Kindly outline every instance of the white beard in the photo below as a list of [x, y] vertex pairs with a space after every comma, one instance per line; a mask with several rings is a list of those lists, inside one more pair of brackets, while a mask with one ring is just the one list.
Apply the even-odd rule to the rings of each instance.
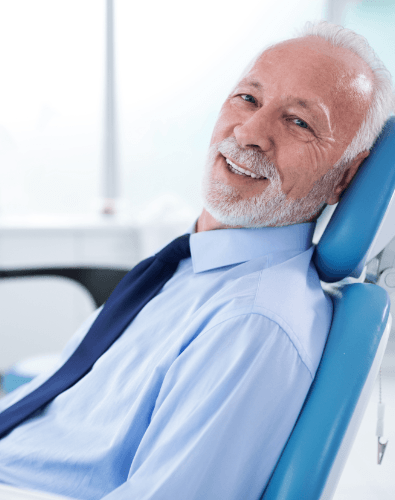
[[[312, 189], [304, 198], [287, 200], [287, 195], [282, 191], [280, 177], [275, 165], [266, 159], [264, 153], [250, 149], [241, 149], [234, 137], [229, 137], [218, 143], [212, 145], [209, 149], [203, 181], [203, 196], [205, 209], [219, 222], [229, 226], [258, 227], [283, 226], [310, 221], [316, 217], [324, 206], [328, 195], [332, 193], [336, 181], [340, 174], [341, 166], [336, 166], [331, 169], [320, 179], [315, 183]], [[251, 171], [259, 176], [267, 177], [271, 182], [261, 194], [253, 196], [247, 199], [242, 198], [238, 189], [213, 178], [213, 166], [218, 152], [247, 167]]]

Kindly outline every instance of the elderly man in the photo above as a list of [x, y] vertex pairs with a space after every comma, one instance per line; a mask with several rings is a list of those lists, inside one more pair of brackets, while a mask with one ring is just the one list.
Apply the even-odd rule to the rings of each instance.
[[0, 453], [0, 482], [59, 493], [80, 499], [236, 499], [258, 500], [292, 429], [317, 368], [331, 320], [331, 302], [323, 293], [311, 260], [313, 224], [325, 205], [336, 203], [358, 169], [391, 110], [393, 101], [390, 77], [362, 38], [349, 31], [325, 23], [310, 27], [302, 37], [283, 42], [264, 51], [249, 68], [224, 103], [213, 134], [204, 177], [205, 207], [190, 237], [178, 239], [152, 259], [144, 262], [123, 282], [104, 307], [86, 323], [65, 350], [60, 371], [38, 379], [2, 401]]

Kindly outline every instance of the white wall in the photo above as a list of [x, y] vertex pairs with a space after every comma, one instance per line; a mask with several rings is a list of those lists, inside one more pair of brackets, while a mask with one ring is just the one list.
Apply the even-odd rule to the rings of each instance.
[[[222, 101], [245, 65], [266, 44], [289, 36], [307, 20], [322, 18], [325, 0], [284, 0], [277, 2], [266, 0], [203, 0], [194, 3], [181, 0], [138, 2], [127, 0], [114, 0], [115, 15], [118, 118], [121, 192], [125, 209], [137, 211], [162, 194], [173, 193], [189, 204], [196, 213], [200, 210], [200, 177], [212, 128]], [[0, 99], [0, 214], [49, 213], [84, 213], [98, 211], [101, 194], [102, 141], [104, 61], [104, 0], [0, 0], [0, 60], [2, 77]]]

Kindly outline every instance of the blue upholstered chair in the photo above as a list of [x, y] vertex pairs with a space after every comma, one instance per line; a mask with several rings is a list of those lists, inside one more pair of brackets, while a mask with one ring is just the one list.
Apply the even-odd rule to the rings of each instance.
[[[377, 285], [369, 283], [353, 283], [339, 288], [333, 296], [334, 314], [331, 330], [316, 376], [297, 422], [261, 500], [329, 500], [333, 495], [371, 393], [383, 356], [391, 326], [390, 305], [387, 292]], [[385, 226], [388, 232], [389, 223], [384, 220], [393, 201], [395, 188], [395, 118], [391, 117], [368, 157], [361, 166], [355, 178], [338, 205], [316, 248], [314, 258], [321, 280], [327, 283], [337, 282], [351, 275], [358, 277], [361, 273], [372, 246], [377, 242], [376, 233]], [[393, 231], [387, 242], [395, 235], [395, 224], [392, 223]]]

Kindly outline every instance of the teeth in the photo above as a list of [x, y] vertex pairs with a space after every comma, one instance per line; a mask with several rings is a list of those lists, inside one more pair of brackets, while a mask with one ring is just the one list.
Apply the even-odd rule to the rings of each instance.
[[228, 165], [230, 165], [235, 172], [236, 173], [240, 175], [244, 175], [242, 174], [249, 176], [253, 178], [258, 178], [258, 176], [257, 175], [238, 166], [232, 162], [227, 158], [225, 158]]

